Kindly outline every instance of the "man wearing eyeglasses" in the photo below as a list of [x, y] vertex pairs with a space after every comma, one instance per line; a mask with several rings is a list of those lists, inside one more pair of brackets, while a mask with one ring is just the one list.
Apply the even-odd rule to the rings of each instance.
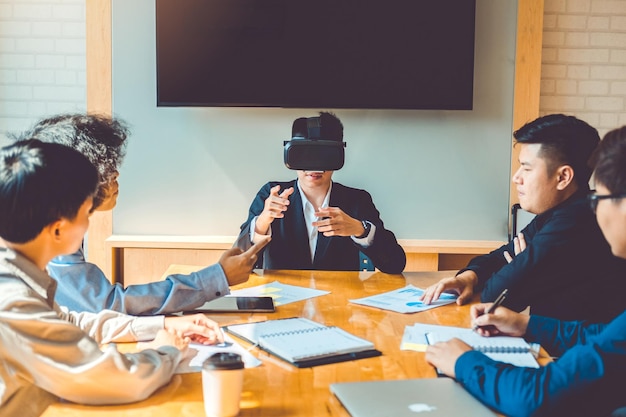
[[463, 304], [471, 300], [474, 293], [480, 291], [482, 302], [492, 301], [505, 289], [509, 289], [504, 305], [519, 312], [530, 306], [531, 313], [568, 320], [581, 320], [608, 321], [623, 311], [626, 305], [623, 294], [626, 289], [626, 280], [620, 278], [626, 274], [626, 261], [613, 257], [607, 243], [587, 202], [591, 170], [587, 162], [600, 140], [597, 130], [573, 116], [554, 114], [539, 118], [525, 125], [514, 133], [516, 145], [520, 147], [519, 159], [520, 167], [512, 177], [522, 209], [537, 215], [532, 222], [512, 241], [491, 253], [472, 259], [467, 267], [458, 272], [455, 277], [445, 278], [425, 291], [422, 301], [429, 303], [437, 298], [444, 290], [459, 293], [458, 303]]

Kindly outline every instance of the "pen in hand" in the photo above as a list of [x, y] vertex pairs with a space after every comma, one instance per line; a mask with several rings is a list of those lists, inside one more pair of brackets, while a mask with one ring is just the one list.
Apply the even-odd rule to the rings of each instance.
[[[486, 312], [486, 314], [490, 314], [494, 312], [497, 307], [501, 305], [504, 300], [505, 299], [508, 292], [508, 289], [504, 289], [502, 292], [496, 299]], [[480, 327], [476, 323], [471, 330], [475, 331]]]

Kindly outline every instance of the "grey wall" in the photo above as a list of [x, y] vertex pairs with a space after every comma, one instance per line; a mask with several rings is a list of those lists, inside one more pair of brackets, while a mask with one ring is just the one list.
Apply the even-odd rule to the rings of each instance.
[[[334, 174], [334, 180], [350, 186], [367, 189], [372, 195], [386, 225], [401, 239], [505, 240], [507, 235], [516, 21], [517, 1], [477, 0], [474, 111], [334, 110], [344, 123], [347, 156], [344, 168]], [[120, 179], [121, 195], [113, 216], [114, 234], [209, 235], [232, 236], [238, 234], [239, 226], [246, 218], [249, 204], [259, 188], [268, 180], [288, 180], [296, 176], [282, 164], [282, 140], [289, 139], [292, 120], [300, 116], [314, 116], [318, 110], [332, 109], [156, 108], [154, 0], [113, 0], [113, 110], [115, 115], [129, 121], [133, 131]]]

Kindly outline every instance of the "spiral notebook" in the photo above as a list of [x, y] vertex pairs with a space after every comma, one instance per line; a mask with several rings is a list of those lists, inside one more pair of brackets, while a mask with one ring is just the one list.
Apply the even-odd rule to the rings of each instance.
[[535, 358], [531, 345], [520, 337], [497, 336], [493, 337], [482, 337], [471, 329], [449, 326], [430, 325], [417, 323], [412, 326], [407, 326], [403, 340], [402, 349], [418, 350], [411, 347], [419, 343], [422, 339], [425, 344], [432, 344], [456, 338], [460, 339], [469, 345], [475, 350], [481, 351], [491, 358], [497, 361], [509, 363], [517, 366], [538, 368], [539, 366]]
[[269, 320], [262, 322], [237, 324], [224, 327], [228, 332], [258, 346], [262, 349], [298, 367], [307, 367], [382, 355], [380, 351], [376, 350], [372, 342], [358, 337], [337, 327], [324, 325], [305, 318], [290, 318], [286, 319]]

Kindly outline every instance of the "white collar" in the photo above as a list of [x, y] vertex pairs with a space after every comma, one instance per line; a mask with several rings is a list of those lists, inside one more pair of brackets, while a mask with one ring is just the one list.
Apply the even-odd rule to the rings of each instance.
[[[317, 211], [318, 207], [313, 207], [312, 205], [307, 198], [299, 185], [298, 186], [299, 183], [296, 179], [296, 184], [299, 191], [302, 203], [303, 208], [306, 210], [307, 206], [309, 206], [313, 208], [313, 212]], [[329, 186], [329, 188], [325, 197], [322, 204], [322, 208], [328, 207], [333, 183], [332, 179]]]

